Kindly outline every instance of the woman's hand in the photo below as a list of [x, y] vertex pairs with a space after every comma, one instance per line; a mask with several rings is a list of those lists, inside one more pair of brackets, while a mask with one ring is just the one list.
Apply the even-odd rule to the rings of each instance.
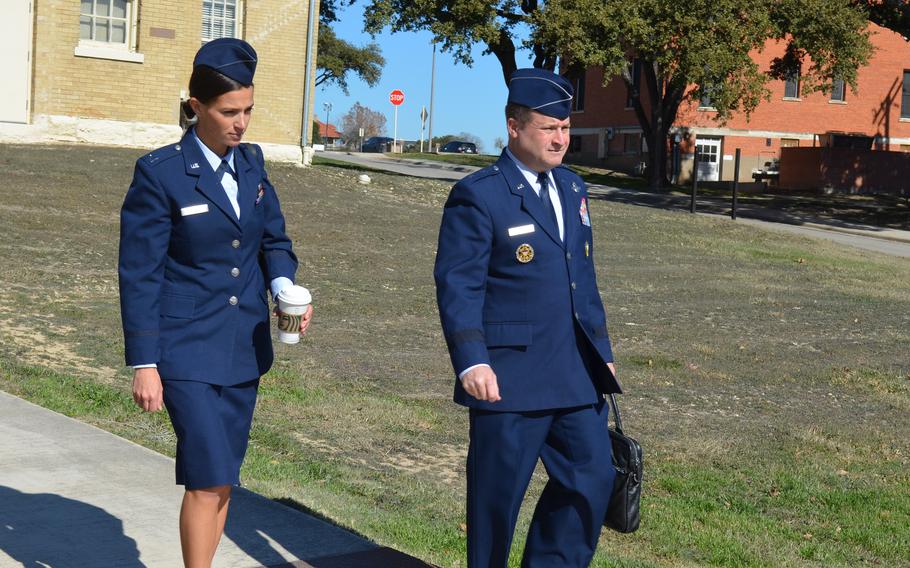
[[[313, 312], [313, 306], [309, 305], [306, 312], [301, 316], [301, 320], [299, 329], [299, 333], [304, 336], [310, 324]], [[276, 305], [274, 309], [273, 313], [276, 317], [280, 318], [282, 314]]]
[[313, 308], [312, 305], [309, 305], [306, 313], [301, 316], [300, 330], [300, 334], [303, 335], [305, 334], [310, 324], [313, 312]]
[[160, 377], [157, 368], [140, 368], [134, 370], [133, 384], [132, 389], [133, 399], [140, 408], [147, 412], [158, 412], [163, 406], [163, 389]]

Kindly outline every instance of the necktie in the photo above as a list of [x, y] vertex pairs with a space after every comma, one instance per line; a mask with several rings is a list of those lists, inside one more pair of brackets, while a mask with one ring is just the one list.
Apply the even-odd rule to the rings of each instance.
[[558, 224], [555, 212], [549, 194], [549, 177], [547, 173], [544, 173], [540, 173], [538, 177], [538, 181], [540, 185], [540, 191], [539, 196], [545, 209], [548, 213], [553, 224], [558, 230]]
[[215, 172], [217, 178], [220, 183], [225, 173], [229, 174], [236, 182], [237, 177], [235, 173], [226, 160], [222, 159], [221, 163]]

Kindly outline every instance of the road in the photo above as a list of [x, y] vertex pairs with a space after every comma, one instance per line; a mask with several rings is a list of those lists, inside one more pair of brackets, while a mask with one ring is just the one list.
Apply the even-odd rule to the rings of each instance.
[[[910, 259], [910, 231], [905, 231], [867, 226], [852, 225], [824, 220], [786, 216], [777, 211], [750, 207], [741, 207], [738, 211], [738, 222], [749, 224], [767, 229], [823, 239], [864, 250]], [[335, 152], [320, 152], [320, 156], [363, 166], [412, 176], [456, 181], [480, 168], [423, 160], [414, 160], [394, 158], [382, 154]], [[657, 194], [597, 185], [588, 187], [592, 198], [600, 197], [607, 200], [662, 209], [689, 210], [689, 197], [675, 195]], [[702, 214], [729, 217], [729, 209], [712, 200], [697, 200], [697, 210]]]

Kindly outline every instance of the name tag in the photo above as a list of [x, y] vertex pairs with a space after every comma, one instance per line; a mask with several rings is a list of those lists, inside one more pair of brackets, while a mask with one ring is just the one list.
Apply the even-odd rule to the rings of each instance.
[[516, 227], [512, 227], [508, 229], [508, 233], [510, 237], [532, 233], [535, 231], [535, 227], [532, 223], [527, 225], [518, 226]]
[[181, 216], [189, 216], [208, 212], [209, 210], [208, 204], [198, 204], [200, 205], [195, 205], [181, 208]]

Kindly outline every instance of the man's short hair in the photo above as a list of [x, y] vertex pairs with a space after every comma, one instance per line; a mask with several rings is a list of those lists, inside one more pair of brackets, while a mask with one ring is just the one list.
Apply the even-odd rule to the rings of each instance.
[[521, 127], [523, 126], [532, 120], [532, 110], [526, 106], [513, 103], [508, 103], [505, 108], [505, 114], [507, 119], [515, 119]]

